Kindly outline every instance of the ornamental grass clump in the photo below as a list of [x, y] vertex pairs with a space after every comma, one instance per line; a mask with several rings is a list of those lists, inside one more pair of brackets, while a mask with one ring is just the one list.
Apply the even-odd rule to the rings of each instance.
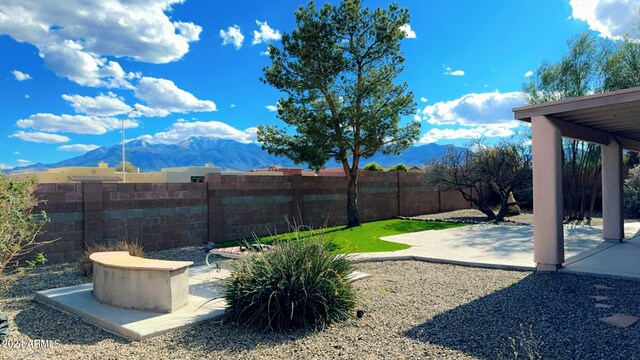
[[327, 325], [344, 320], [350, 317], [356, 302], [354, 289], [351, 282], [347, 277], [353, 269], [353, 263], [343, 255], [337, 255], [331, 252], [331, 243], [323, 240], [324, 235], [320, 233], [311, 239], [302, 239], [297, 235], [295, 239], [279, 241], [267, 251], [254, 254], [240, 261], [227, 284], [225, 298], [228, 304], [227, 320], [238, 325], [270, 331], [280, 331], [300, 329], [322, 330]]
[[93, 244], [87, 245], [81, 256], [80, 260], [78, 262], [78, 268], [81, 275], [92, 278], [93, 274], [93, 263], [89, 256], [95, 252], [122, 251], [126, 251], [132, 256], [139, 257], [143, 257], [143, 247], [139, 244], [137, 239], [135, 240], [121, 240], [113, 244]]

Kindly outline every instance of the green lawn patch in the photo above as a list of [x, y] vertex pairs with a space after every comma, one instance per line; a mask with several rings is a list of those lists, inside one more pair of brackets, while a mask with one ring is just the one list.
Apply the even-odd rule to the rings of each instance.
[[[312, 230], [316, 233], [324, 231], [327, 239], [331, 239], [335, 246], [334, 252], [339, 253], [350, 253], [373, 252], [395, 251], [409, 248], [409, 245], [380, 240], [381, 237], [406, 233], [428, 230], [438, 230], [463, 226], [464, 224], [436, 221], [405, 220], [401, 219], [391, 219], [364, 223], [360, 227], [348, 228], [344, 226], [331, 227], [323, 229]], [[290, 238], [294, 236], [292, 233], [287, 233], [259, 238], [260, 242], [269, 244], [275, 241]], [[301, 237], [307, 237], [311, 236], [311, 231], [300, 231]]]

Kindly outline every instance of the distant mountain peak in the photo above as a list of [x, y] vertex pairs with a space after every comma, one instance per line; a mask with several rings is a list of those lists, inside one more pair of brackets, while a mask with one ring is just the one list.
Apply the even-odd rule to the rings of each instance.
[[[219, 168], [244, 171], [278, 165], [284, 167], [304, 167], [304, 165], [296, 165], [290, 159], [269, 154], [256, 143], [243, 143], [228, 139], [213, 138], [205, 136], [193, 136], [182, 141], [172, 144], [153, 143], [146, 140], [138, 139], [126, 143], [126, 160], [145, 171], [157, 171], [163, 168], [185, 166], [200, 166], [210, 162]], [[114, 167], [122, 161], [122, 149], [121, 144], [117, 144], [99, 148], [76, 157], [51, 164], [35, 164], [25, 167], [15, 168], [14, 171], [41, 171], [50, 168], [80, 166], [95, 166], [102, 161], [107, 162], [109, 166]], [[432, 159], [445, 153], [452, 145], [427, 144], [422, 146], [412, 146], [399, 156], [379, 154], [369, 159], [364, 159], [362, 165], [372, 161], [384, 166], [392, 166], [399, 163], [407, 165], [423, 165]], [[326, 167], [338, 166], [337, 162], [329, 162]]]

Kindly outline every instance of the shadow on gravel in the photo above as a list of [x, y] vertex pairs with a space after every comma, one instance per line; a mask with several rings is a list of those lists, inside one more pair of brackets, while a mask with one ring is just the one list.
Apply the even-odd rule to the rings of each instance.
[[[640, 322], [624, 330], [602, 323], [598, 318], [616, 313], [624, 313], [640, 317], [640, 282], [597, 278], [564, 274], [547, 274], [535, 273], [512, 285], [489, 295], [435, 316], [431, 319], [406, 331], [404, 335], [415, 340], [439, 345], [464, 352], [475, 357], [484, 359], [515, 358], [528, 358], [527, 349], [545, 359], [640, 359]], [[603, 295], [609, 297], [607, 304], [612, 305], [611, 309], [596, 308], [592, 295]], [[594, 288], [595, 283], [615, 287], [615, 290], [598, 290]]]
[[180, 332], [176, 332], [172, 337], [172, 345], [178, 347], [189, 348], [190, 353], [194, 358], [211, 356], [212, 352], [224, 352], [238, 355], [256, 348], [273, 346], [310, 336], [317, 333], [309, 330], [281, 333], [264, 333], [259, 330], [255, 330], [243, 328], [230, 324], [223, 324], [212, 322], [206, 322]]

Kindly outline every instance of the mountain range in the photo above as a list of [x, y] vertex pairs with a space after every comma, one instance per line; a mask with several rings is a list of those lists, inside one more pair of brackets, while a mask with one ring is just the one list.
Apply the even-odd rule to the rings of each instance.
[[[201, 166], [209, 162], [222, 169], [226, 169], [244, 171], [278, 165], [284, 167], [306, 167], [302, 165], [297, 165], [288, 158], [272, 155], [254, 143], [242, 143], [231, 140], [213, 139], [206, 137], [193, 137], [175, 144], [160, 144], [139, 140], [127, 141], [125, 150], [126, 160], [143, 171], [157, 171], [162, 168], [184, 166]], [[121, 145], [112, 145], [95, 149], [82, 155], [51, 164], [36, 163], [23, 167], [15, 167], [12, 172], [44, 171], [50, 168], [82, 166], [95, 167], [101, 160], [113, 167], [120, 163], [122, 158]], [[423, 165], [435, 157], [443, 155], [452, 145], [427, 144], [419, 146], [412, 146], [398, 156], [378, 154], [361, 162], [361, 167], [370, 162], [375, 162], [384, 167], [402, 163], [406, 165]], [[339, 166], [336, 162], [325, 165], [329, 167]]]

